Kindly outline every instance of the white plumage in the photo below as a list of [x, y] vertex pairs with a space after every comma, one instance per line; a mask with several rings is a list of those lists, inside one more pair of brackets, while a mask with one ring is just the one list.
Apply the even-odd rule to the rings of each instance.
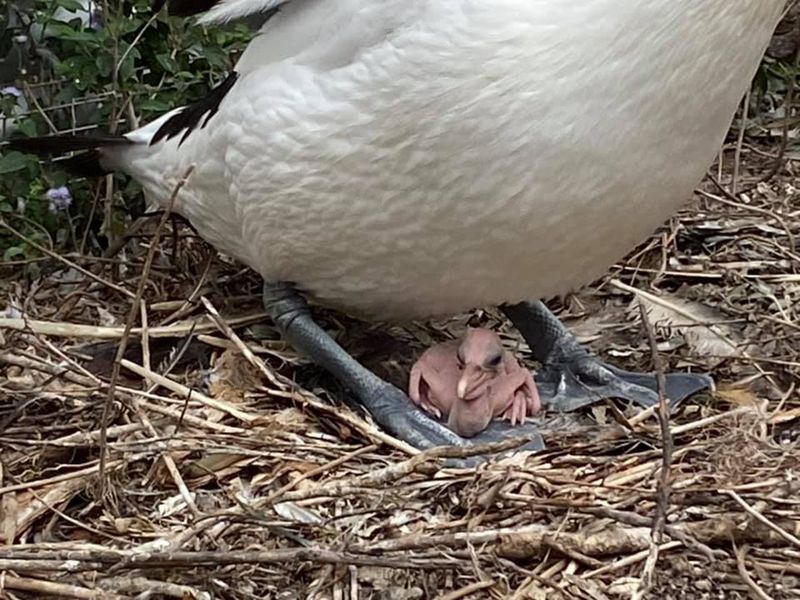
[[[240, 58], [238, 79], [206, 126], [194, 130], [180, 146], [180, 137], [147, 145], [166, 117], [127, 136], [140, 144], [103, 149], [104, 162], [141, 180], [150, 199], [164, 203], [190, 164], [196, 167], [175, 205], [210, 243], [258, 271], [268, 281], [292, 281], [321, 302], [353, 312], [381, 318], [420, 317], [562, 293], [597, 278], [685, 202], [714, 157], [779, 18], [784, 0], [295, 0], [284, 5]], [[205, 15], [208, 20], [225, 20], [281, 4], [275, 0], [224, 0]]]

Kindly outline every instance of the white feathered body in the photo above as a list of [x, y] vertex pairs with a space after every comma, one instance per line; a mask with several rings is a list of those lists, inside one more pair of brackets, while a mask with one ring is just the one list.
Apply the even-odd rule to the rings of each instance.
[[[195, 169], [175, 205], [211, 244], [255, 269], [268, 281], [292, 281], [322, 303], [378, 318], [405, 318], [454, 313], [471, 307], [551, 296], [590, 282], [645, 238], [686, 201], [712, 161], [780, 16], [784, 0], [294, 0], [272, 19], [240, 60], [240, 77], [204, 128], [195, 130], [180, 147], [179, 137], [150, 146], [145, 143], [109, 151], [108, 161], [139, 178], [150, 197], [164, 204], [190, 164]], [[162, 119], [128, 136], [147, 143]]]

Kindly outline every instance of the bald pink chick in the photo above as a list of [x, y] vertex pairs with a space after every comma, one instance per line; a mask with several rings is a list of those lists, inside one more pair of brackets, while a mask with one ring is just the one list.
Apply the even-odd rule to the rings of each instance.
[[515, 425], [524, 422], [526, 416], [537, 414], [540, 409], [540, 399], [531, 373], [519, 364], [512, 354], [503, 348], [500, 338], [493, 331], [483, 328], [469, 328], [463, 338], [439, 344], [428, 349], [412, 367], [409, 385], [409, 395], [413, 402], [438, 418], [446, 418], [448, 427], [463, 437], [472, 437], [486, 428], [493, 418], [500, 416]]

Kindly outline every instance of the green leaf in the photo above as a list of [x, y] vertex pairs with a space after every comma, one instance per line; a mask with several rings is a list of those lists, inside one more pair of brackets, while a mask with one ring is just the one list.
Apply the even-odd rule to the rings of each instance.
[[17, 258], [25, 258], [26, 253], [24, 246], [9, 246], [3, 254], [3, 261], [8, 262], [13, 260]]
[[71, 12], [81, 12], [85, 10], [84, 8], [78, 0], [57, 0], [57, 5]]
[[0, 157], [0, 174], [5, 174], [15, 172], [26, 168], [28, 163], [26, 156], [22, 153], [16, 151], [12, 151]]

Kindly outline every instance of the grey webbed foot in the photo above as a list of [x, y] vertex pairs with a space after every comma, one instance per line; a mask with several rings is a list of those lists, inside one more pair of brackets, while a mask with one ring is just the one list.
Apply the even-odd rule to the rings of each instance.
[[[607, 365], [592, 355], [578, 343], [574, 336], [542, 302], [536, 301], [504, 306], [503, 310], [525, 339], [542, 368], [535, 378], [543, 404], [564, 411], [571, 411], [607, 398], [618, 398], [630, 401], [646, 408], [658, 403], [658, 387], [655, 375], [629, 372]], [[672, 407], [701, 390], [714, 387], [712, 379], [704, 374], [666, 374], [665, 379], [665, 393]]]
[[462, 446], [494, 442], [517, 437], [527, 437], [532, 440], [523, 449], [536, 450], [543, 448], [541, 437], [534, 423], [512, 428], [493, 426], [473, 438], [463, 438], [416, 407], [403, 391], [383, 380], [367, 369], [351, 356], [322, 329], [313, 319], [306, 301], [291, 285], [284, 283], [265, 283], [263, 296], [265, 308], [287, 341], [299, 352], [330, 373], [354, 396], [354, 400], [368, 411], [376, 422], [387, 432], [419, 449], [425, 449], [440, 446]]

